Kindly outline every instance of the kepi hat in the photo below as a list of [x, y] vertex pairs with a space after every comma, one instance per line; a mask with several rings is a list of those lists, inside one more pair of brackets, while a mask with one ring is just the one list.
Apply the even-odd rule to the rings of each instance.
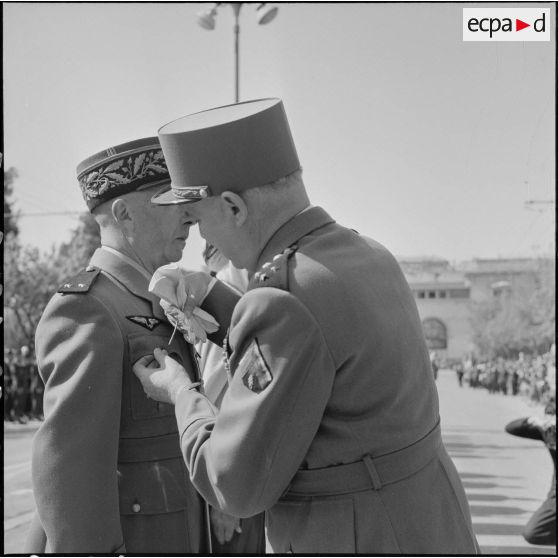
[[152, 197], [152, 203], [162, 205], [193, 202], [228, 191], [240, 193], [250, 188], [271, 183], [301, 168], [282, 101], [276, 97], [249, 101], [215, 108], [185, 116], [163, 126], [158, 131], [159, 137], [171, 179], [171, 188]]
[[82, 194], [90, 211], [106, 201], [142, 188], [160, 185], [170, 182], [170, 178], [158, 137], [150, 137], [136, 140], [111, 147], [87, 158], [77, 166], [77, 177]]

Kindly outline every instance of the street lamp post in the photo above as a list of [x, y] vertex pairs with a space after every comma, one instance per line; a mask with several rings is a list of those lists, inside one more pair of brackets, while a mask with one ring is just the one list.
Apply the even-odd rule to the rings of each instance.
[[235, 60], [235, 103], [239, 103], [239, 47], [240, 31], [239, 16], [242, 5], [243, 4], [239, 2], [231, 3], [233, 11], [235, 20], [234, 26], [235, 48], [234, 46]]
[[[239, 49], [240, 37], [240, 26], [239, 17], [243, 2], [219, 2], [214, 5], [211, 10], [197, 14], [198, 18], [198, 24], [206, 30], [213, 30], [215, 27], [215, 20], [218, 8], [225, 4], [230, 5], [233, 11], [234, 19], [234, 46], [235, 68], [235, 103], [239, 103], [239, 63], [240, 53]], [[274, 19], [278, 11], [278, 7], [269, 7], [265, 3], [261, 3], [256, 9], [256, 17], [258, 24], [263, 25], [268, 23]]]

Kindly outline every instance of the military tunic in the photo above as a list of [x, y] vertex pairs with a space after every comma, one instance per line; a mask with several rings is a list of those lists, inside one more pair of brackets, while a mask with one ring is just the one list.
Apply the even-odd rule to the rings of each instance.
[[49, 551], [57, 553], [204, 553], [207, 534], [203, 502], [190, 481], [180, 452], [177, 426], [173, 406], [148, 399], [132, 370], [132, 364], [158, 347], [164, 348], [182, 363], [194, 381], [199, 377], [192, 348], [179, 333], [168, 346], [173, 329], [164, 316], [157, 298], [148, 293], [149, 275], [109, 249], [101, 248], [93, 256], [90, 268], [74, 281], [65, 284], [49, 303], [38, 326], [36, 335], [37, 361], [45, 386], [45, 420], [33, 442], [32, 477], [40, 524], [46, 533]]
[[472, 529], [469, 508], [461, 482], [441, 442], [437, 393], [415, 301], [395, 259], [386, 249], [335, 223], [323, 209], [311, 206], [280, 228], [265, 247], [248, 291], [235, 308], [225, 349], [231, 382], [218, 414], [202, 394], [184, 390], [179, 393], [175, 409], [179, 426], [182, 450], [194, 484], [209, 502], [234, 515], [246, 518], [265, 509], [269, 551], [281, 553], [475, 553], [478, 548]]

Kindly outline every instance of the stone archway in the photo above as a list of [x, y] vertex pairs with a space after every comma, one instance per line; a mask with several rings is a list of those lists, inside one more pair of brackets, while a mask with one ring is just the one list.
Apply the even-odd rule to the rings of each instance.
[[446, 325], [439, 318], [427, 318], [422, 321], [423, 332], [426, 340], [428, 349], [431, 350], [447, 349], [447, 344], [448, 338]]

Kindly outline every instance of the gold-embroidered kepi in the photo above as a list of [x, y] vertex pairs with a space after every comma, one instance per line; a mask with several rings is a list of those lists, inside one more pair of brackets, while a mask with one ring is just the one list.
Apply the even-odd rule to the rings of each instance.
[[169, 182], [170, 178], [158, 137], [150, 137], [136, 140], [108, 148], [87, 158], [78, 165], [77, 174], [79, 185], [88, 208], [92, 210], [103, 202], [136, 190], [143, 187], [162, 185]]
[[153, 203], [163, 205], [195, 202], [210, 196], [215, 196], [225, 191], [241, 192], [250, 188], [271, 183], [298, 170], [300, 165], [282, 101], [276, 97], [249, 101], [215, 108], [182, 117], [161, 127], [158, 133], [171, 178], [171, 187], [151, 198]]

